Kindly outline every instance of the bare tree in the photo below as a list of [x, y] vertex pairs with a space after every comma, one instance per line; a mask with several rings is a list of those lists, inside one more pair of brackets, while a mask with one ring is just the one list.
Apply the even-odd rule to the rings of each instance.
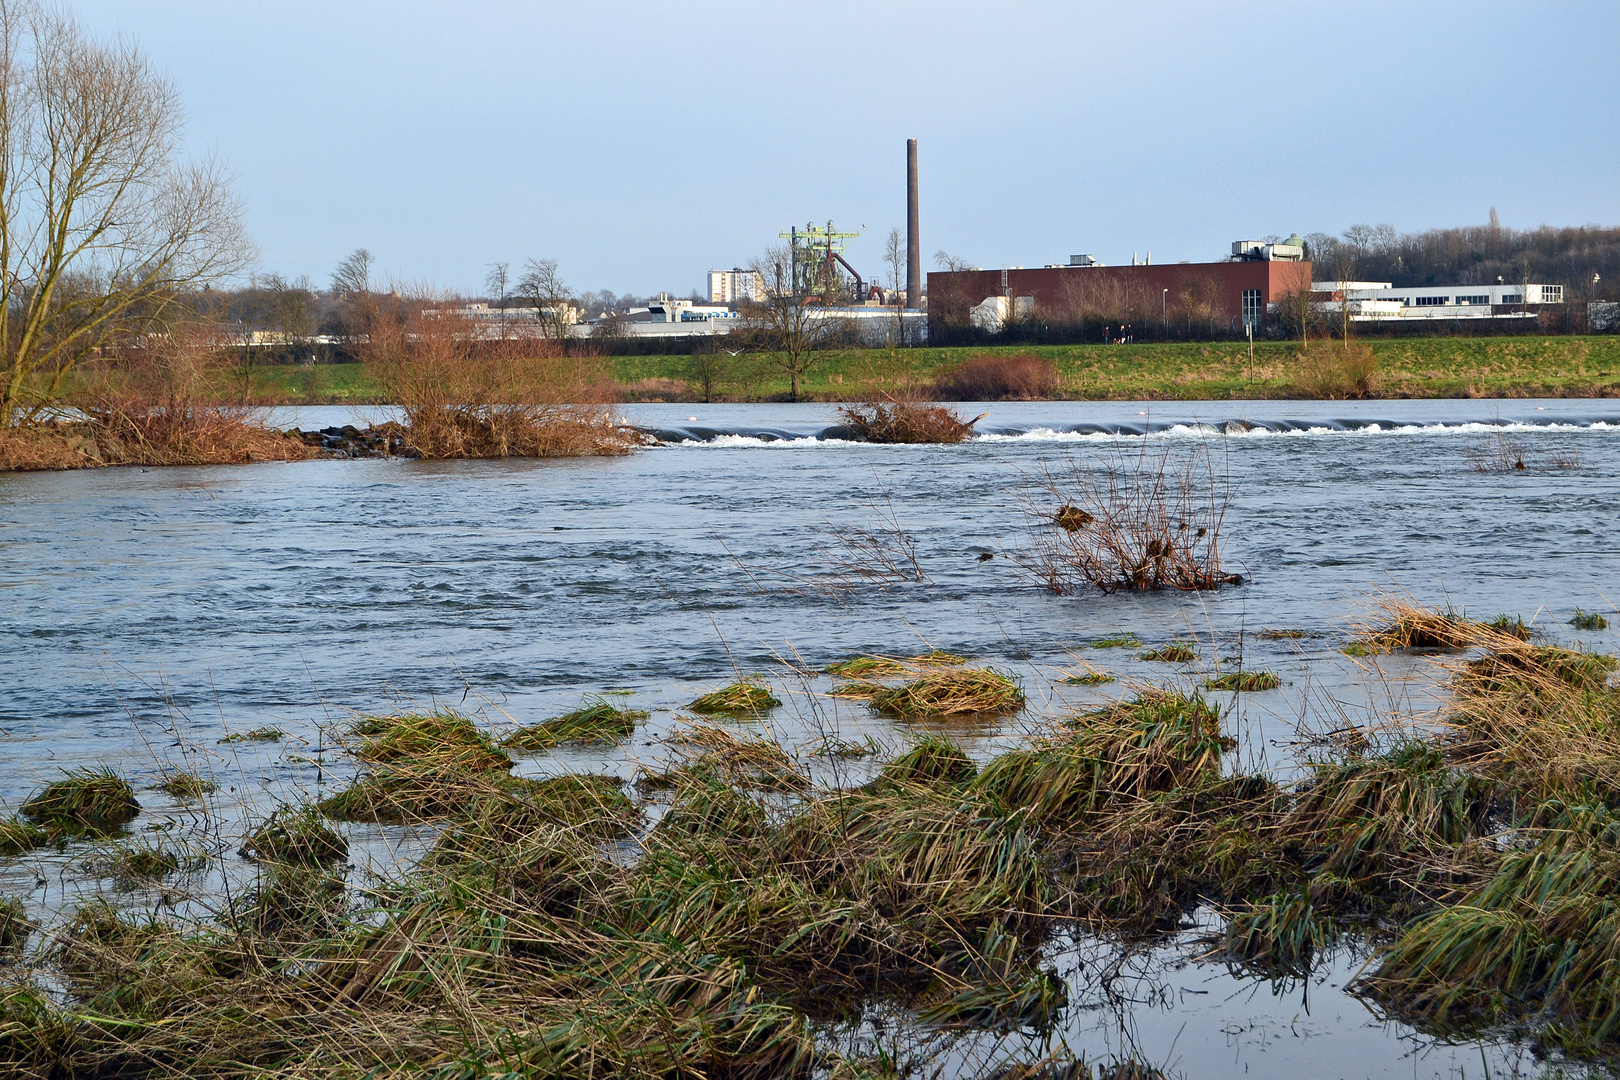
[[942, 271], [951, 272], [974, 271], [977, 267], [967, 261], [951, 255], [942, 249], [935, 252], [934, 259], [935, 263]]
[[96, 42], [65, 13], [23, 0], [0, 5], [0, 325], [0, 427], [30, 419], [59, 401], [70, 370], [120, 335], [145, 334], [177, 316], [183, 296], [199, 285], [236, 275], [254, 256], [243, 229], [240, 208], [222, 168], [212, 161], [191, 162], [181, 156], [182, 109], [177, 91], [129, 41]]
[[535, 309], [542, 336], [552, 340], [563, 340], [575, 319], [572, 295], [560, 276], [557, 260], [530, 258], [525, 264], [524, 273], [517, 283], [515, 293], [529, 302]]
[[791, 401], [799, 400], [802, 380], [812, 368], [816, 351], [840, 337], [846, 330], [845, 321], [833, 316], [829, 309], [832, 293], [831, 276], [807, 273], [801, 263], [805, 255], [783, 244], [767, 248], [763, 256], [753, 261], [751, 267], [764, 283], [764, 295], [742, 305], [744, 342], [767, 353], [768, 362], [789, 376]]
[[904, 289], [908, 265], [905, 235], [899, 227], [893, 227], [889, 232], [885, 242], [884, 261], [890, 295], [887, 299], [894, 309], [895, 317], [892, 339], [894, 345], [906, 344], [904, 314]]
[[358, 299], [367, 296], [371, 290], [371, 271], [375, 261], [372, 255], [366, 248], [358, 248], [342, 260], [334, 270], [331, 277], [332, 291], [338, 299]]
[[503, 341], [506, 337], [506, 313], [507, 291], [509, 279], [509, 263], [503, 262], [491, 263], [486, 278], [486, 285], [496, 302], [499, 313], [501, 336]]

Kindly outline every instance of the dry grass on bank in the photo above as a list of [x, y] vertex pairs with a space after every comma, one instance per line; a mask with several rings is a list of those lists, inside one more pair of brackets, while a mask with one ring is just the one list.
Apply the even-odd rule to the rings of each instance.
[[940, 401], [1044, 400], [1056, 396], [1062, 383], [1055, 362], [1032, 354], [995, 355], [981, 354], [973, 356], [938, 376], [933, 384], [933, 396]]

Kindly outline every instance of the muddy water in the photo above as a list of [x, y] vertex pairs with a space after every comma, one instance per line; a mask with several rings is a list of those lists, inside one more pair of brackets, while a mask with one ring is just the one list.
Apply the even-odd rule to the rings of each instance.
[[[787, 703], [769, 722], [783, 742], [807, 750], [827, 734], [899, 744], [907, 735], [853, 703], [820, 697], [826, 681], [795, 673], [858, 652], [947, 648], [1021, 674], [1038, 715], [1118, 696], [1131, 679], [1188, 680], [1235, 661], [1280, 672], [1284, 689], [1228, 702], [1245, 758], [1287, 773], [1305, 734], [1387, 711], [1432, 707], [1433, 666], [1419, 657], [1361, 667], [1337, 652], [1348, 626], [1381, 588], [1488, 618], [1504, 611], [1564, 637], [1574, 607], [1611, 612], [1620, 590], [1620, 407], [1585, 401], [982, 405], [981, 438], [957, 447], [874, 447], [843, 441], [826, 406], [640, 406], [630, 416], [666, 443], [624, 459], [576, 462], [327, 461], [209, 469], [127, 469], [0, 477], [0, 793], [8, 810], [62, 766], [106, 761], [148, 784], [182, 759], [227, 783], [212, 811], [231, 822], [278, 799], [345, 780], [323, 728], [359, 711], [436, 703], [477, 712], [494, 727], [535, 722], [607, 689], [654, 715], [629, 746], [527, 760], [525, 771], [634, 770], [659, 759], [679, 705], [740, 672], [770, 672]], [[1097, 1055], [1131, 1046], [1192, 1076], [1453, 1076], [1537, 1071], [1513, 1045], [1435, 1046], [1378, 1019], [1342, 989], [1359, 961], [1341, 955], [1311, 985], [1277, 989], [1186, 958], [1199, 950], [1192, 940], [1130, 961], [1146, 974], [1123, 996], [1081, 944], [1057, 958], [1072, 983], [1064, 1036]], [[1013, 564], [1030, 526], [1020, 496], [1036, 489], [1041, 471], [1145, 442], [1154, 447], [1208, 446], [1234, 492], [1225, 527], [1227, 561], [1248, 583], [1213, 595], [1054, 596], [1037, 589]], [[914, 540], [923, 582], [852, 578], [840, 534], [899, 526]], [[52, 907], [77, 888], [70, 851], [0, 865], [0, 887]], [[1123, 629], [1147, 646], [1197, 638], [1201, 660], [1179, 669], [1090, 644]], [[356, 829], [364, 853], [384, 866], [413, 849], [406, 833]], [[1021, 722], [953, 732], [980, 755], [1018, 739]], [[972, 1038], [943, 1051], [964, 1075], [979, 1072], [998, 1047]], [[1470, 463], [1506, 439], [1528, 468], [1487, 474]], [[343, 410], [304, 410], [279, 420], [311, 428], [356, 418]], [[278, 744], [219, 743], [225, 735], [268, 725], [288, 732]], [[1089, 667], [1122, 676], [1122, 683], [1078, 688], [1057, 681]], [[163, 822], [175, 804], [147, 790], [142, 825]], [[1263, 640], [1258, 630], [1305, 630], [1303, 639]], [[1615, 630], [1582, 637], [1613, 652]]]

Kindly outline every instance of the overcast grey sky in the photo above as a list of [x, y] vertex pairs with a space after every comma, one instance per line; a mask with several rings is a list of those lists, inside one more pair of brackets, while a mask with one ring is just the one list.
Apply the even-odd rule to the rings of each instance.
[[359, 245], [374, 251], [386, 276], [475, 291], [491, 261], [555, 257], [574, 288], [643, 292], [701, 287], [706, 270], [747, 261], [790, 224], [816, 220], [867, 231], [848, 251], [862, 272], [877, 273], [887, 229], [904, 223], [904, 139], [919, 138], [924, 261], [940, 248], [985, 266], [1046, 264], [1083, 251], [1115, 264], [1151, 249], [1155, 262], [1220, 258], [1232, 239], [1390, 222], [1405, 231], [1483, 221], [1494, 204], [1506, 225], [1620, 223], [1620, 3], [1604, 2], [1320, 2], [897, 3], [463, 3], [168, 0], [74, 0], [72, 7], [92, 30], [129, 34], [183, 90], [193, 147], [219, 155], [235, 173], [265, 270], [326, 279], [337, 260]]

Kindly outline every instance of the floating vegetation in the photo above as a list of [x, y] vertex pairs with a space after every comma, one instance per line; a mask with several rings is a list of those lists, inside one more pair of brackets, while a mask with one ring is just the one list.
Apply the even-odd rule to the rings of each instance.
[[1196, 643], [1180, 641], [1176, 641], [1162, 647], [1139, 654], [1139, 659], [1152, 662], [1188, 663], [1197, 659]]
[[1272, 690], [1281, 687], [1281, 679], [1276, 673], [1263, 670], [1244, 670], [1236, 672], [1231, 672], [1205, 681], [1204, 686], [1212, 690], [1248, 693]]
[[1138, 637], [1132, 632], [1121, 631], [1090, 642], [1092, 648], [1104, 649], [1115, 648], [1139, 648], [1142, 644]]
[[542, 750], [565, 742], [584, 741], [612, 742], [632, 735], [637, 723], [645, 721], [649, 715], [647, 711], [620, 709], [599, 697], [588, 698], [580, 708], [545, 722], [521, 728], [501, 740], [500, 747], [521, 752]]
[[246, 732], [231, 733], [217, 741], [221, 743], [258, 742], [277, 742], [285, 738], [285, 732], [278, 728], [265, 726], [253, 729]]
[[700, 714], [723, 714], [758, 713], [779, 707], [782, 703], [761, 680], [740, 680], [696, 699], [688, 707]]
[[920, 668], [950, 666], [959, 666], [966, 663], [965, 657], [940, 650], [932, 650], [925, 653], [908, 657], [894, 657], [871, 655], [862, 655], [828, 665], [825, 673], [846, 678], [856, 679], [904, 675]]
[[52, 834], [35, 823], [15, 818], [0, 821], [0, 857], [14, 857], [39, 848], [51, 842]]
[[97, 829], [116, 828], [134, 819], [141, 809], [133, 788], [109, 767], [66, 770], [64, 779], [53, 782], [31, 796], [19, 807], [22, 814], [39, 822], [46, 822], [58, 828]]
[[196, 800], [217, 790], [218, 785], [196, 773], [182, 770], [178, 770], [168, 774], [163, 781], [154, 786], [155, 789], [183, 801]]
[[325, 821], [320, 813], [311, 808], [286, 807], [276, 811], [266, 820], [250, 831], [239, 853], [244, 858], [260, 861], [315, 866], [344, 861], [348, 855], [348, 840]]
[[828, 691], [829, 696], [837, 698], [862, 699], [868, 700], [879, 694], [883, 693], [889, 689], [886, 684], [868, 680], [853, 680], [853, 681], [837, 684]]
[[1586, 612], [1577, 607], [1569, 624], [1578, 630], [1590, 632], [1606, 630], [1609, 624], [1607, 619], [1604, 615], [1594, 612]]
[[964, 668], [925, 674], [898, 687], [887, 687], [870, 695], [869, 704], [878, 713], [904, 719], [916, 719], [966, 715], [985, 716], [1006, 715], [1020, 711], [1025, 703], [1024, 690], [1012, 676], [993, 668]]
[[874, 443], [899, 444], [943, 444], [958, 443], [970, 437], [977, 418], [969, 422], [947, 406], [893, 399], [843, 405], [838, 408], [839, 417], [858, 439]]
[[1288, 640], [1301, 639], [1313, 636], [1309, 631], [1295, 628], [1267, 628], [1258, 632], [1257, 636], [1263, 640]]
[[1072, 674], [1063, 678], [1061, 682], [1068, 685], [1100, 685], [1115, 682], [1117, 677], [1107, 673], [1095, 671], [1089, 671], [1083, 674]]

